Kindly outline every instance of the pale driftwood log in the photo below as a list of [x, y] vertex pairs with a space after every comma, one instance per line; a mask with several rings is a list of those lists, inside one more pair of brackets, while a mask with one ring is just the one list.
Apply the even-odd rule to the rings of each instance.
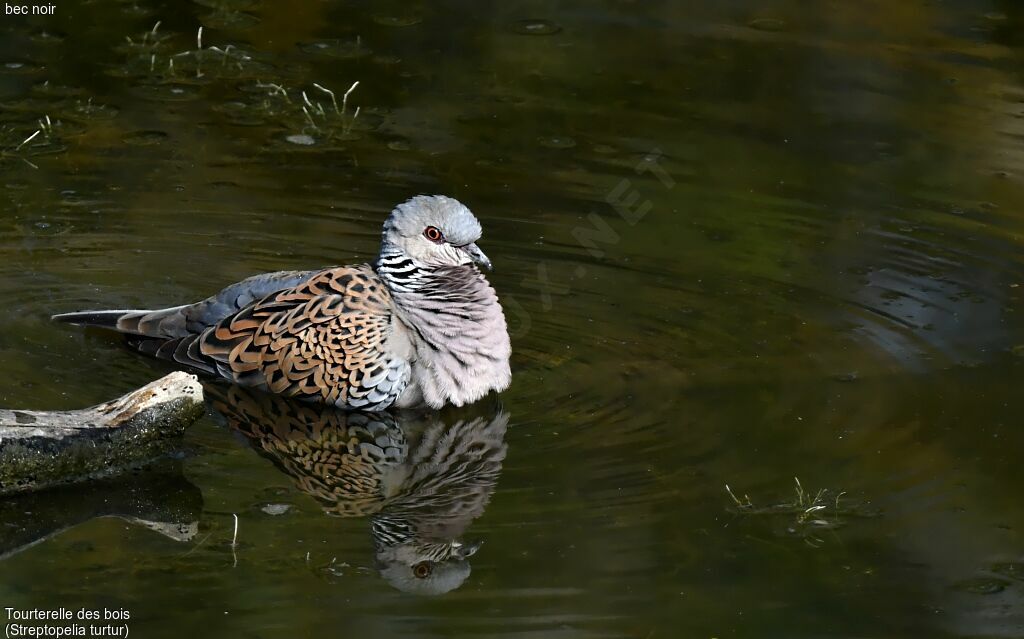
[[128, 467], [137, 466], [162, 454], [204, 411], [202, 388], [196, 377], [182, 372], [175, 372], [115, 400], [82, 410], [55, 412], [0, 409], [0, 494], [10, 494], [61, 483], [106, 475]]

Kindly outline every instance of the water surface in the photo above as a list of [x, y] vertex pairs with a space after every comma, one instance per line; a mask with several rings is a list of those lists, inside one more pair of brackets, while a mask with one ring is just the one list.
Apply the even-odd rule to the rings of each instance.
[[389, 207], [415, 193], [453, 194], [477, 212], [513, 334], [513, 386], [499, 397], [424, 422], [402, 418], [380, 431], [407, 438], [413, 456], [423, 435], [478, 424], [494, 462], [468, 474], [475, 505], [434, 532], [482, 544], [445, 595], [409, 595], [382, 573], [373, 511], [341, 518], [278, 459], [213, 412], [189, 430], [179, 455], [121, 481], [70, 487], [0, 503], [7, 547], [0, 549], [0, 607], [125, 607], [134, 636], [674, 637], [1024, 637], [1024, 512], [1020, 507], [1024, 350], [1024, 77], [1024, 14], [1015, 3], [620, 2], [430, 3], [97, 0], [62, 4], [53, 17], [2, 18], [0, 44], [0, 406], [48, 409], [83, 407], [143, 385], [168, 369], [125, 352], [115, 339], [48, 322], [51, 313], [91, 307], [152, 307], [196, 300], [250, 273], [372, 260]]

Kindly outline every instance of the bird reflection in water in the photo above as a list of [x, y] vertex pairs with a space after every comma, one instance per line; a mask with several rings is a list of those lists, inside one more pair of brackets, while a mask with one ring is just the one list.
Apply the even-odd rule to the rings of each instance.
[[470, 523], [483, 513], [497, 482], [506, 450], [504, 439], [509, 415], [499, 410], [489, 418], [479, 417], [445, 423], [438, 414], [359, 413], [294, 401], [235, 386], [208, 383], [203, 385], [210, 405], [262, 455], [295, 480], [297, 487], [320, 502], [328, 514], [344, 517], [369, 517], [377, 562], [382, 576], [397, 589], [415, 594], [441, 594], [459, 587], [471, 573], [469, 559], [481, 545], [460, 539]]

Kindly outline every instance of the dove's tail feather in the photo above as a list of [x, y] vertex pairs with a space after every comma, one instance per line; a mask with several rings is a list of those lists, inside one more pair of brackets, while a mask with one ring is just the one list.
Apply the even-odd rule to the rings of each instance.
[[91, 326], [109, 329], [125, 334], [166, 339], [183, 336], [188, 332], [184, 330], [185, 318], [182, 312], [184, 305], [165, 309], [151, 310], [97, 310], [66, 313], [52, 316], [52, 320], [83, 326]]

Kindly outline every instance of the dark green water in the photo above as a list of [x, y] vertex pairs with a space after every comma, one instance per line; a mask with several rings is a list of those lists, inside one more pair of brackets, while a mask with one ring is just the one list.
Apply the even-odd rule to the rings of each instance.
[[[147, 383], [168, 369], [124, 351], [115, 340], [47, 321], [52, 313], [90, 307], [151, 307], [193, 301], [254, 272], [364, 261], [375, 255], [381, 222], [393, 204], [419, 192], [456, 195], [477, 213], [514, 334], [513, 386], [499, 398], [422, 423], [397, 423], [411, 443], [466, 422], [487, 430], [500, 473], [479, 482], [477, 506], [448, 524], [454, 535], [483, 542], [461, 587], [435, 598], [405, 594], [379, 573], [370, 517], [335, 517], [220, 419], [204, 418], [189, 431], [179, 455], [144, 474], [0, 502], [1, 526], [28, 535], [72, 527], [30, 547], [0, 549], [0, 607], [115, 607], [130, 610], [131, 637], [1024, 637], [1024, 487], [1021, 383], [1024, 361], [1024, 9], [1014, 2], [633, 2], [434, 3], [219, 0], [192, 2], [65, 1], [52, 17], [0, 17], [0, 406], [55, 410], [91, 405]], [[116, 515], [183, 524], [177, 535], [157, 532]], [[314, 82], [340, 95], [357, 81], [342, 118]], [[19, 148], [48, 115], [52, 126]], [[795, 504], [794, 476], [810, 496]], [[232, 550], [233, 514], [239, 515], [239, 545]]]

